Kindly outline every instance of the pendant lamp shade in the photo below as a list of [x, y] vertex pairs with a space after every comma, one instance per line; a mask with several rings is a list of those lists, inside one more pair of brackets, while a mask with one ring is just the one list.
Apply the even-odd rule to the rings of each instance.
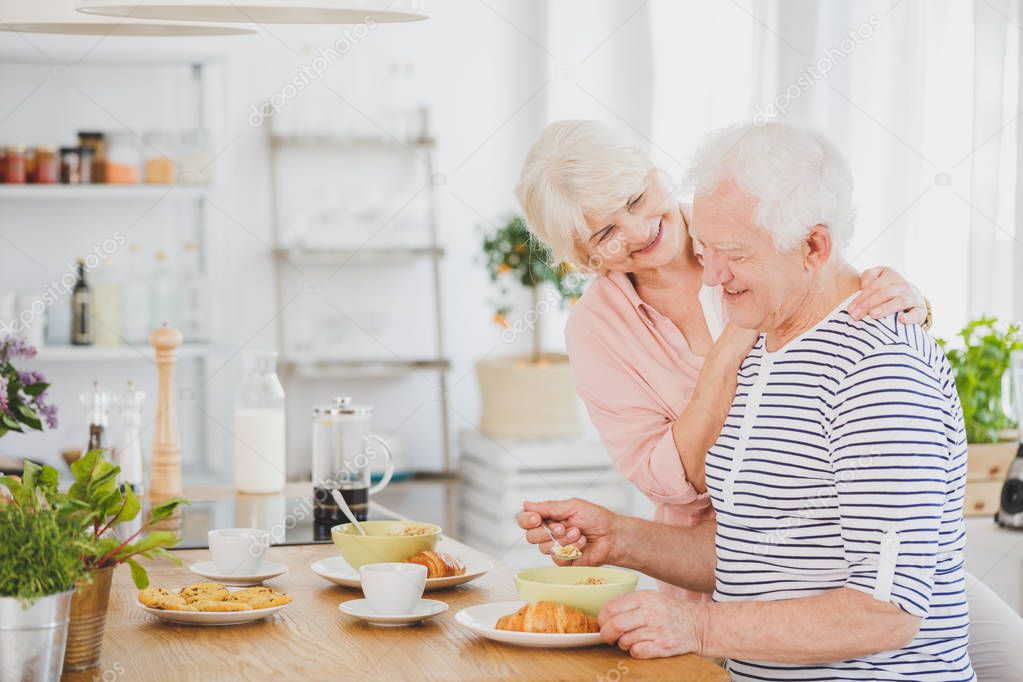
[[372, 21], [379, 23], [417, 21], [429, 18], [421, 0], [79, 0], [78, 10], [86, 14], [149, 20], [275, 24], [354, 24]]
[[252, 34], [254, 30], [244, 26], [233, 26], [221, 24], [205, 24], [174, 22], [144, 22], [132, 19], [89, 16], [76, 11], [75, 0], [0, 0], [0, 32], [79, 35], [162, 37], [217, 36]]

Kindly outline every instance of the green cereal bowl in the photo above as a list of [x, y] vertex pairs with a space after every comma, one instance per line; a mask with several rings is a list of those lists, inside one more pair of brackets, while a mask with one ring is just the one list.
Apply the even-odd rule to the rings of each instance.
[[[331, 528], [332, 539], [340, 554], [351, 567], [357, 570], [365, 564], [391, 562], [400, 562], [419, 552], [434, 549], [442, 531], [441, 527], [433, 524], [410, 521], [367, 521], [359, 523], [368, 535], [362, 536], [353, 524], [341, 524]], [[424, 528], [428, 530], [427, 534], [412, 536], [400, 535], [406, 528]]]
[[[607, 602], [616, 597], [635, 591], [639, 575], [633, 572], [615, 568], [571, 566], [549, 566], [522, 570], [516, 573], [515, 578], [517, 589], [521, 599], [527, 602], [546, 601], [562, 604], [579, 609], [591, 616], [596, 617]], [[603, 579], [606, 584], [594, 585], [583, 585], [574, 583], [593, 577]]]

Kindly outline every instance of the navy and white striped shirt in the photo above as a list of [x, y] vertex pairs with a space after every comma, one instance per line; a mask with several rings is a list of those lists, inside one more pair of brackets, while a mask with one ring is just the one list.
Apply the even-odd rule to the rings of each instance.
[[963, 558], [965, 531], [962, 515], [966, 465], [966, 441], [961, 408], [949, 365], [934, 340], [919, 327], [900, 324], [894, 319], [853, 321], [845, 309], [848, 299], [824, 320], [777, 351], [766, 352], [763, 334], [740, 367], [737, 393], [720, 436], [706, 458], [707, 482], [717, 516], [716, 601], [780, 600], [813, 596], [841, 587], [859, 590], [922, 618], [918, 636], [904, 649], [826, 665], [799, 665], [731, 660], [728, 669], [737, 680], [975, 680], [968, 653], [968, 617]]

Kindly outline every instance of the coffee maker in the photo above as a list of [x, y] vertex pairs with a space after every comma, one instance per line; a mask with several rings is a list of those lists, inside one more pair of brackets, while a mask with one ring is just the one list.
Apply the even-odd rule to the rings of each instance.
[[1023, 349], [1011, 352], [1009, 367], [1003, 376], [1002, 385], [1002, 402], [1007, 414], [1014, 416], [1020, 429], [1021, 436], [1016, 455], [1010, 466], [1001, 492], [1000, 507], [994, 519], [1001, 527], [1023, 530]]

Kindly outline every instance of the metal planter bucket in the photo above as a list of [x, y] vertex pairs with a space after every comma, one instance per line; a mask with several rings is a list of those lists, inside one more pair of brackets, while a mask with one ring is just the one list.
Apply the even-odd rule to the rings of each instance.
[[38, 598], [29, 608], [23, 610], [21, 601], [13, 597], [0, 597], [0, 682], [20, 682], [24, 680], [43, 682], [57, 682], [60, 678], [63, 663], [71, 601], [73, 589], [66, 592]]
[[72, 599], [64, 667], [64, 671], [79, 671], [98, 666], [100, 658], [114, 567], [107, 567], [93, 572], [91, 583], [84, 580], [79, 580], [79, 589]]

